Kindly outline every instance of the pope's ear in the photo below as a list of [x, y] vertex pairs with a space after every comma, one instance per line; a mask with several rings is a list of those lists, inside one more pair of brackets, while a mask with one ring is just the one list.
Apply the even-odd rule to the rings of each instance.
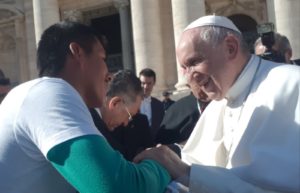
[[225, 39], [226, 45], [226, 49], [227, 47], [228, 53], [227, 51], [229, 59], [234, 59], [236, 56], [238, 52], [239, 46], [240, 46], [238, 41], [236, 37], [232, 35], [228, 35]]
[[113, 109], [117, 108], [123, 103], [122, 98], [118, 97], [120, 96], [117, 96], [110, 98], [108, 105], [109, 109]]

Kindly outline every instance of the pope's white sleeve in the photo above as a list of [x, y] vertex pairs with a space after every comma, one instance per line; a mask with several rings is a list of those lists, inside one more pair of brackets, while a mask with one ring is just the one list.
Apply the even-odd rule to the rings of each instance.
[[193, 164], [191, 167], [189, 185], [189, 192], [192, 193], [229, 193], [227, 192], [234, 193], [253, 193], [251, 192], [260, 193], [280, 193], [275, 191], [266, 190], [244, 181], [229, 170], [224, 168], [219, 167], [207, 166]]

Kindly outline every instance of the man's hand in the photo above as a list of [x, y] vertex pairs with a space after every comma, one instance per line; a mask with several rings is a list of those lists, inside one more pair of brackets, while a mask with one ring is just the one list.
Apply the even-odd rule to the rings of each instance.
[[[145, 150], [136, 156], [133, 161], [137, 163], [145, 159], [152, 159], [158, 162], [163, 166], [164, 166], [171, 176], [173, 180], [184, 179], [189, 176], [190, 170], [190, 166], [183, 162], [181, 160], [176, 153], [174, 153], [171, 149], [164, 145], [159, 145], [155, 147]], [[185, 179], [184, 184], [188, 183]]]

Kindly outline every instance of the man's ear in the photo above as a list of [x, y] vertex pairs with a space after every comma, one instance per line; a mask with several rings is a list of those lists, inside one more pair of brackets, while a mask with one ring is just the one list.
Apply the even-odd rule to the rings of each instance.
[[227, 54], [229, 59], [234, 59], [236, 56], [238, 52], [239, 46], [240, 46], [236, 37], [232, 35], [228, 35], [225, 39], [225, 45], [227, 50]]
[[290, 61], [292, 57], [292, 51], [293, 50], [289, 49], [287, 51], [286, 49], [285, 55], [285, 59], [286, 61]]
[[121, 97], [117, 96], [113, 97], [109, 100], [108, 107], [110, 110], [114, 109], [119, 108], [120, 105], [123, 104], [123, 101]]
[[73, 56], [74, 57], [78, 59], [81, 57], [82, 53], [82, 49], [79, 44], [75, 42], [71, 42], [69, 46], [69, 48]]

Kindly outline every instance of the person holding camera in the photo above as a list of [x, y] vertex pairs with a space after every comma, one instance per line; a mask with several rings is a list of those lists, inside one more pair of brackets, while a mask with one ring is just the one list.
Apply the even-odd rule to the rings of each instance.
[[[292, 48], [290, 42], [287, 37], [281, 34], [276, 32], [272, 32], [273, 34], [273, 42], [271, 46], [271, 50], [273, 54], [270, 59], [271, 60], [279, 62], [283, 62], [289, 64], [293, 64], [300, 65], [293, 60], [291, 60], [292, 56]], [[259, 37], [256, 41], [254, 45], [254, 50], [256, 55], [265, 56], [265, 54], [267, 51], [267, 47], [263, 44], [262, 37]]]

